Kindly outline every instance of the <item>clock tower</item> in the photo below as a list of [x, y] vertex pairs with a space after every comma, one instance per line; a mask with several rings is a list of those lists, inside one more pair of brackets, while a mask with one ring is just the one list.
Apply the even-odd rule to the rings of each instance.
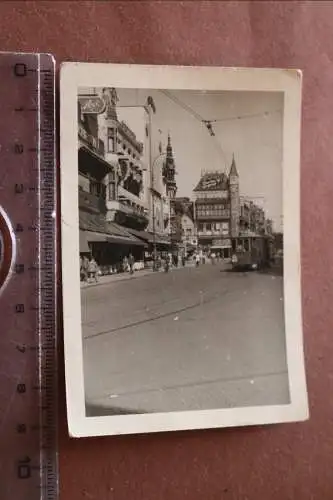
[[239, 228], [240, 208], [239, 185], [239, 178], [236, 166], [234, 155], [233, 156], [232, 163], [230, 168], [229, 177], [230, 201], [230, 230], [232, 239], [236, 239], [239, 235]]

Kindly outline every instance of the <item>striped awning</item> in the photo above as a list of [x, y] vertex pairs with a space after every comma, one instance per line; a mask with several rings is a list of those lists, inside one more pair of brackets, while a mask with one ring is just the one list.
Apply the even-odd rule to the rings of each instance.
[[[82, 248], [85, 244], [84, 241], [94, 243], [104, 242], [138, 246], [144, 246], [144, 242], [134, 236], [125, 228], [113, 222], [107, 222], [102, 215], [89, 213], [90, 212], [80, 211], [79, 216], [80, 234], [80, 242], [82, 242]], [[81, 232], [85, 235], [81, 236]]]

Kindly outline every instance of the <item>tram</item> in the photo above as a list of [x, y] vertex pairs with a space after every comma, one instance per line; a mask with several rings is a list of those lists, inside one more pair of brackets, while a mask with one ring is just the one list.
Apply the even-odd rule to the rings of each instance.
[[251, 238], [250, 243], [246, 249], [244, 246], [239, 246], [233, 254], [231, 260], [233, 271], [256, 271], [265, 268], [270, 267], [272, 259], [272, 249], [271, 238], [264, 236], [259, 236], [255, 238]]

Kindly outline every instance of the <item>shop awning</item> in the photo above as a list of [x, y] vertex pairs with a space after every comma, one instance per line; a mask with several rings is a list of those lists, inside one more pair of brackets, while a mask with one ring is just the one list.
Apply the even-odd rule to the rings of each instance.
[[[154, 242], [154, 237], [153, 233], [142, 231], [135, 230], [133, 229], [127, 228], [128, 233], [129, 232], [136, 237], [139, 238], [147, 243], [153, 244]], [[172, 245], [167, 236], [156, 234], [155, 237], [155, 242], [156, 244], [165, 245]]]
[[[131, 237], [129, 238], [123, 236], [112, 234], [100, 233], [88, 231], [80, 231], [80, 252], [90, 252], [88, 243], [105, 243], [122, 244], [132, 246], [145, 246], [144, 242], [136, 238]], [[81, 249], [81, 244], [83, 248], [88, 248], [88, 250]]]
[[79, 249], [80, 253], [90, 253], [90, 249], [89, 246], [86, 232], [80, 230], [79, 233]]
[[90, 242], [96, 243], [99, 242], [103, 242], [107, 241], [107, 235], [102, 233], [87, 231], [86, 233], [86, 237], [89, 243]]
[[152, 241], [152, 236], [150, 233], [143, 231], [136, 230], [134, 229], [129, 228], [126, 230], [136, 237], [139, 238], [147, 243], [151, 243]]
[[131, 234], [129, 228], [125, 228], [113, 222], [107, 222], [106, 225], [108, 232], [108, 241], [112, 243], [119, 243], [138, 246], [145, 246], [145, 244], [142, 240], [137, 238]]
[[80, 233], [85, 233], [85, 237], [88, 242], [105, 242], [123, 244], [138, 246], [145, 246], [144, 242], [134, 236], [125, 228], [115, 223], [106, 221], [103, 215], [90, 213], [91, 212], [80, 211], [79, 216]]
[[140, 246], [144, 247], [145, 243], [142, 241], [136, 238], [123, 238], [119, 236], [115, 236], [109, 235], [107, 237], [107, 242], [110, 243], [119, 244], [123, 244], [131, 246]]

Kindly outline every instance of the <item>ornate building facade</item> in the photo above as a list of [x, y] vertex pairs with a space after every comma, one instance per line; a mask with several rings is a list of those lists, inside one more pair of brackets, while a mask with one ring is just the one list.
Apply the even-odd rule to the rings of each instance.
[[128, 230], [133, 227], [140, 229], [147, 227], [148, 219], [145, 211], [146, 207], [141, 195], [142, 189], [142, 167], [140, 161], [142, 146], [136, 139], [134, 134], [125, 124], [118, 121], [115, 107], [117, 99], [114, 89], [82, 89], [78, 96], [78, 167], [79, 203], [80, 254], [93, 254], [101, 268], [106, 272], [119, 264], [124, 256], [132, 253], [137, 260], [142, 260], [145, 244]]
[[233, 158], [228, 175], [222, 172], [205, 172], [194, 190], [195, 202], [195, 208], [194, 212], [199, 246], [212, 251], [218, 251], [225, 258], [230, 258], [233, 252], [239, 247], [249, 250], [260, 237], [272, 235], [272, 221], [266, 219], [264, 210], [252, 201], [247, 200], [240, 196], [240, 183], [234, 156]]
[[235, 165], [230, 172], [229, 178], [224, 172], [204, 172], [194, 191], [194, 216], [197, 228], [198, 245], [203, 248], [221, 252], [226, 259], [231, 256], [232, 246], [232, 239], [237, 237], [238, 224], [237, 220], [239, 203], [239, 194], [238, 177]]

